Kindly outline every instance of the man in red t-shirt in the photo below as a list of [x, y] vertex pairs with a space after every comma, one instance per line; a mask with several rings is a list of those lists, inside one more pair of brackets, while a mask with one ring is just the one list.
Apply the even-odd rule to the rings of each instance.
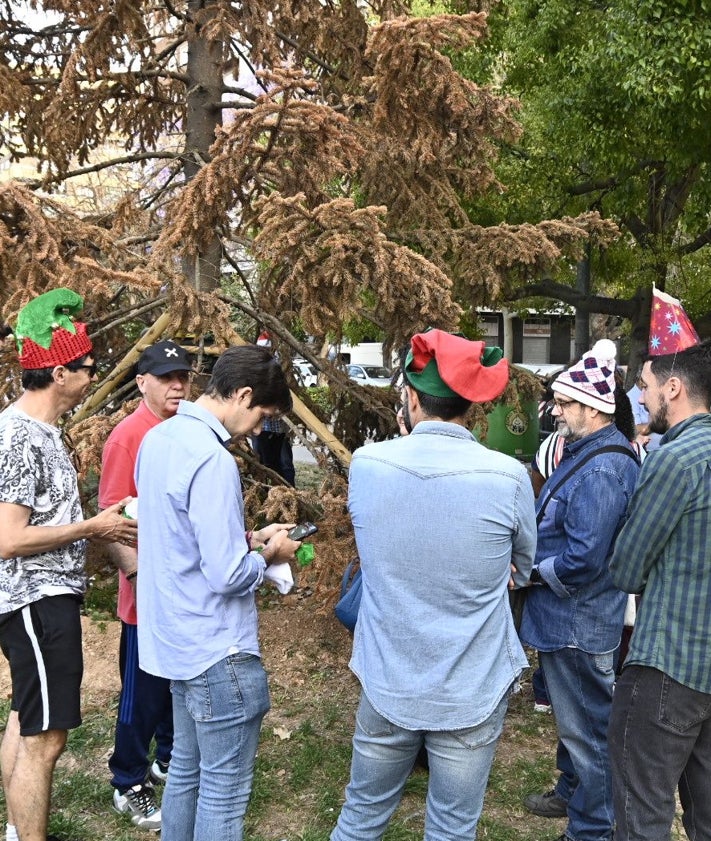
[[[118, 614], [121, 621], [120, 664], [122, 684], [116, 726], [114, 751], [109, 761], [114, 790], [113, 805], [118, 812], [128, 814], [136, 827], [148, 830], [160, 830], [161, 814], [156, 802], [154, 784], [166, 781], [171, 753], [173, 733], [170, 681], [151, 675], [139, 669], [135, 591], [137, 568], [137, 549], [116, 543], [108, 546], [111, 557], [119, 569]], [[138, 361], [136, 381], [143, 398], [136, 410], [117, 425], [108, 438], [103, 451], [101, 477], [99, 487], [99, 506], [104, 509], [115, 502], [137, 494], [133, 473], [139, 446], [148, 430], [176, 413], [180, 400], [187, 398], [191, 367], [186, 350], [171, 341], [161, 341], [143, 351]], [[149, 747], [154, 736], [156, 741], [156, 761], [150, 762]]]

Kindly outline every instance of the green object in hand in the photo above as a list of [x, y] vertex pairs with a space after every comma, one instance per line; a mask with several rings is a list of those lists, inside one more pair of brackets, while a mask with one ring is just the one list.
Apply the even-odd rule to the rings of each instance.
[[296, 550], [295, 554], [298, 564], [302, 567], [309, 565], [314, 560], [315, 554], [315, 549], [312, 543], [304, 543]]

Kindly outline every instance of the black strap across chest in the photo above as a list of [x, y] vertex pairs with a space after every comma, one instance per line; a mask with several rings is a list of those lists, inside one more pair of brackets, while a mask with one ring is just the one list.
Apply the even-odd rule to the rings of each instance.
[[547, 495], [536, 516], [537, 525], [540, 525], [548, 504], [560, 487], [588, 462], [595, 457], [604, 453], [615, 452], [629, 456], [638, 463], [640, 463], [634, 451], [629, 447], [621, 445], [607, 445], [589, 453], [562, 478], [555, 484]]

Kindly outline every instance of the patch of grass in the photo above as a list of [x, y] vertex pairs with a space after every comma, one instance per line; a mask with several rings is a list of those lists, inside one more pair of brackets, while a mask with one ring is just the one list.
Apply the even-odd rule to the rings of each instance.
[[116, 610], [118, 583], [118, 574], [113, 572], [95, 576], [92, 576], [85, 596], [84, 607], [85, 613], [93, 619], [100, 621], [113, 620], [116, 614]]
[[[245, 841], [328, 841], [339, 812], [349, 777], [353, 720], [358, 687], [341, 674], [338, 692], [330, 697], [329, 690], [339, 678], [327, 669], [316, 669], [307, 662], [303, 671], [311, 680], [308, 691], [293, 693], [283, 689], [272, 698], [281, 720], [294, 723], [287, 738], [276, 736], [273, 724], [265, 721], [256, 766], [252, 797], [246, 823]], [[112, 746], [115, 710], [107, 708], [84, 710], [84, 723], [69, 735], [67, 750], [60, 761], [55, 778], [50, 831], [60, 837], [86, 841], [105, 838], [114, 841], [146, 841], [146, 834], [132, 826], [128, 819], [113, 812], [106, 760]], [[526, 791], [546, 788], [552, 769], [554, 741], [549, 731], [539, 738], [531, 755], [509, 754], [509, 747], [515, 744], [522, 727], [529, 728], [533, 713], [515, 712], [507, 730], [506, 747], [502, 742], [492, 774], [479, 836], [490, 841], [533, 841], [543, 834], [534, 828], [522, 833], [520, 821], [511, 819]], [[428, 775], [417, 770], [408, 781], [403, 798], [385, 834], [384, 841], [414, 841], [422, 838]], [[550, 831], [550, 824], [534, 818], [533, 822]]]
[[[294, 610], [290, 624], [285, 626], [284, 612], [273, 622], [271, 640], [265, 640], [264, 649], [272, 684], [272, 711], [264, 722], [255, 771], [253, 792], [245, 828], [245, 841], [327, 841], [336, 822], [349, 778], [353, 725], [359, 689], [346, 667], [351, 640], [325, 620], [319, 627], [314, 618], [305, 630], [303, 615]], [[555, 778], [556, 729], [553, 717], [534, 713], [531, 687], [525, 683], [521, 693], [513, 696], [490, 777], [478, 833], [479, 841], [539, 841], [561, 835], [566, 822], [534, 817], [522, 807], [522, 799], [528, 792], [549, 790]], [[113, 701], [108, 701], [83, 711], [84, 723], [70, 734], [67, 748], [56, 771], [50, 832], [77, 841], [147, 841], [150, 835], [132, 826], [128, 819], [112, 811], [107, 758], [112, 747], [115, 712]], [[418, 770], [409, 778], [402, 801], [389, 826], [384, 841], [421, 841], [428, 775]], [[9, 702], [0, 702], [0, 715], [8, 716]], [[671, 838], [683, 838], [683, 832], [676, 826]]]
[[304, 462], [295, 462], [296, 485], [299, 490], [308, 490], [317, 491], [323, 482], [327, 472], [315, 464]]

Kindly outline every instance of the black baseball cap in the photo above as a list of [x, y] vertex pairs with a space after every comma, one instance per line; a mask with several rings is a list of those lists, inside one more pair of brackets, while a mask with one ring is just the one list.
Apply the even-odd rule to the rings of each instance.
[[145, 349], [140, 355], [136, 368], [137, 374], [144, 374], [148, 373], [158, 376], [177, 371], [192, 371], [187, 350], [171, 340], [163, 340]]

